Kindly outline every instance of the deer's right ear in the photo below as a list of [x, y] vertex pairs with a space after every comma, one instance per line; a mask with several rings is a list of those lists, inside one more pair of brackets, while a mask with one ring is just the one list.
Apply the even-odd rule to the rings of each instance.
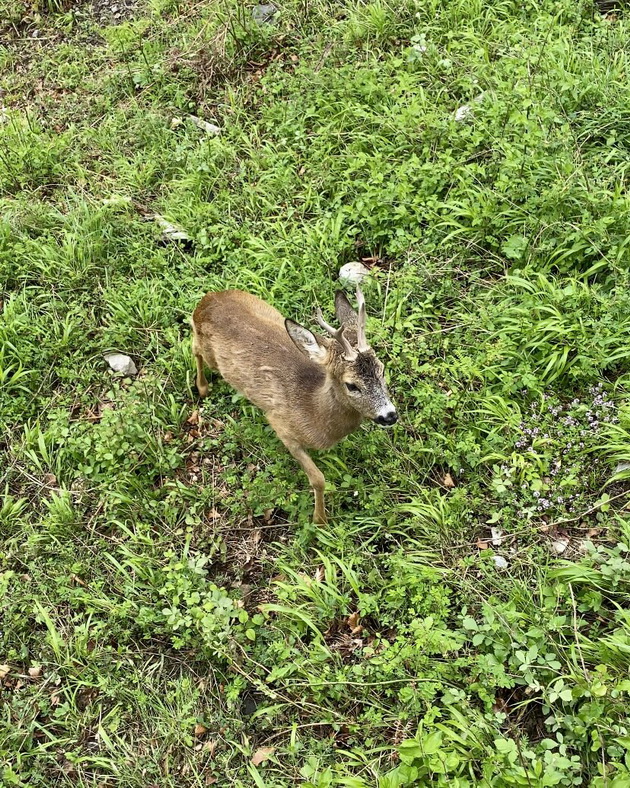
[[326, 360], [327, 355], [327, 351], [325, 347], [319, 344], [314, 334], [304, 327], [290, 319], [285, 319], [285, 327], [289, 336], [298, 349], [309, 358], [315, 362], [322, 363]]

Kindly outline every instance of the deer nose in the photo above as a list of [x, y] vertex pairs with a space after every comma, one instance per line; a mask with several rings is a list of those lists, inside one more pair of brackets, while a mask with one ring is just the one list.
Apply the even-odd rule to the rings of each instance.
[[397, 413], [395, 409], [390, 410], [385, 412], [378, 415], [375, 420], [378, 425], [385, 426], [390, 426], [396, 423], [398, 417]]

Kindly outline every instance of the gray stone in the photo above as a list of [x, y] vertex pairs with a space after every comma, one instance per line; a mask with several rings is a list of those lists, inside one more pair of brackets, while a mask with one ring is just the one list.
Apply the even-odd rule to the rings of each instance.
[[278, 10], [273, 4], [270, 3], [266, 4], [260, 4], [255, 6], [252, 10], [252, 17], [255, 22], [260, 25], [267, 24], [274, 24], [276, 20], [275, 18], [277, 14]]
[[219, 135], [221, 132], [221, 128], [216, 125], [190, 114], [189, 118], [194, 125], [208, 134], [213, 135]]
[[361, 283], [369, 273], [369, 269], [360, 262], [352, 262], [346, 264], [339, 269], [339, 280], [346, 283], [357, 285]]
[[137, 375], [137, 369], [135, 363], [129, 356], [119, 353], [108, 353], [104, 355], [104, 357], [110, 367], [118, 376]]

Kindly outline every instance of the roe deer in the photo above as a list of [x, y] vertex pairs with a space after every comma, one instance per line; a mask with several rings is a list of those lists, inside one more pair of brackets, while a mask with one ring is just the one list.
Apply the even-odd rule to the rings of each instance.
[[193, 337], [192, 347], [197, 367], [196, 384], [201, 397], [207, 396], [209, 386], [204, 373], [204, 362], [253, 403], [263, 410], [271, 426], [307, 475], [315, 496], [314, 523], [326, 524], [324, 501], [325, 478], [305, 449], [328, 449], [357, 428], [365, 417], [385, 427], [396, 423], [397, 413], [390, 399], [383, 373], [384, 368], [365, 339], [365, 300], [357, 287], [358, 312], [354, 311], [343, 291], [336, 292], [335, 309], [341, 327], [336, 329], [326, 323], [319, 309], [316, 321], [328, 336], [316, 335], [296, 322], [284, 318], [275, 308], [252, 294], [237, 290], [210, 292], [197, 305], [192, 318]]

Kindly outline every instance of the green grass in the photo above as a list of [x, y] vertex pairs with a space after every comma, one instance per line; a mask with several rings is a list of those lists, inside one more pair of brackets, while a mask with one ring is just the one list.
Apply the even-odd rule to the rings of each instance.
[[[148, 787], [191, 786], [395, 788], [399, 786], [630, 786], [630, 520], [628, 513], [630, 446], [630, 82], [630, 22], [622, 13], [604, 18], [585, 0], [283, 2], [275, 24], [259, 26], [235, 0], [140, 3], [118, 21], [81, 3], [0, 1], [0, 66], [3, 77], [0, 168], [0, 786]], [[314, 527], [309, 485], [255, 409], [220, 382], [202, 405], [194, 388], [188, 317], [203, 292], [237, 286], [261, 296], [295, 319], [308, 323], [318, 303], [330, 317], [338, 267], [361, 257], [379, 260], [365, 286], [369, 335], [386, 367], [401, 421], [388, 433], [368, 424], [318, 460], [328, 482], [329, 526]], [[111, 349], [131, 354], [140, 370], [135, 379], [115, 379], [102, 356]], [[192, 240], [187, 247], [163, 240], [154, 213], [183, 228]], [[221, 126], [220, 136], [207, 136], [188, 119], [190, 113]]]

